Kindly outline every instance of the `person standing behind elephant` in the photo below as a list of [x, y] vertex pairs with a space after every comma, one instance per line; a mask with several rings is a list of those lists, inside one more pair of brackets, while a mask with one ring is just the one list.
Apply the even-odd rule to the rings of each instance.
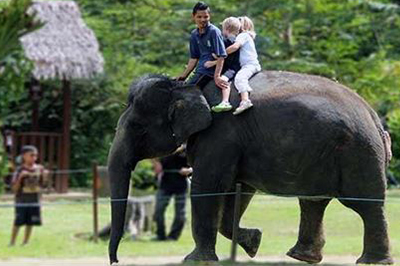
[[[221, 73], [224, 62], [224, 58], [227, 56], [223, 41], [223, 38], [221, 32], [217, 27], [210, 23], [210, 8], [203, 2], [199, 2], [193, 7], [192, 17], [197, 26], [198, 27], [191, 32], [190, 45], [190, 58], [187, 64], [187, 66], [183, 73], [177, 77], [177, 80], [186, 80], [190, 73], [196, 68], [195, 73], [187, 83], [197, 85], [201, 88], [214, 78], [216, 85], [222, 89], [227, 89], [229, 84], [221, 78]], [[217, 64], [215, 68], [206, 68], [203, 64], [207, 61], [213, 60], [213, 52], [217, 57]]]
[[48, 177], [48, 171], [41, 165], [35, 163], [38, 157], [38, 151], [36, 147], [29, 145], [25, 145], [21, 151], [22, 165], [18, 167], [13, 176], [12, 183], [12, 188], [15, 193], [16, 208], [15, 211], [15, 219], [9, 246], [14, 246], [20, 226], [26, 225], [25, 233], [23, 243], [24, 246], [28, 243], [32, 232], [32, 226], [39, 226], [42, 224], [40, 206], [40, 197], [41, 187]]
[[[160, 159], [159, 161], [153, 161], [155, 173], [160, 180], [159, 187], [156, 197], [156, 202], [154, 218], [157, 227], [155, 240], [159, 241], [170, 240], [178, 240], [184, 227], [186, 218], [185, 215], [186, 197], [188, 186], [187, 176], [192, 173], [192, 168], [189, 167], [186, 158], [185, 147], [180, 147], [174, 154]], [[165, 212], [169, 204], [169, 200], [173, 197], [175, 198], [175, 214], [170, 233], [166, 236], [165, 223]]]
[[[234, 83], [241, 97], [241, 101], [239, 107], [232, 114], [237, 115], [254, 106], [249, 98], [249, 94], [252, 90], [249, 84], [249, 79], [257, 72], [261, 71], [261, 67], [259, 61], [254, 41], [256, 34], [254, 30], [254, 25], [250, 18], [245, 16], [238, 19], [231, 17], [223, 21], [223, 25], [225, 24], [227, 30], [227, 34], [232, 34], [237, 36], [234, 44], [227, 48], [227, 53], [229, 54], [240, 49], [240, 62], [241, 68], [237, 74]], [[213, 107], [213, 111], [219, 112], [222, 111], [226, 111], [227, 103], [223, 101], [217, 106]], [[239, 28], [241, 32], [239, 34]]]

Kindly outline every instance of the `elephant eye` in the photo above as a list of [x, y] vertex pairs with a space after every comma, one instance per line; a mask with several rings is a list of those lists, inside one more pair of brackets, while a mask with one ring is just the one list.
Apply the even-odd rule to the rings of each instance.
[[148, 132], [147, 131], [144, 125], [142, 125], [136, 122], [135, 122], [131, 124], [131, 127], [133, 131], [135, 134], [143, 136], [144, 135]]

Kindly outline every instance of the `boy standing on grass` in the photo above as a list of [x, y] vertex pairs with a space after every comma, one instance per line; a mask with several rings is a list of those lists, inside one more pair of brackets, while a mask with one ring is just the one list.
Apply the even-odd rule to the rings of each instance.
[[15, 195], [15, 201], [16, 205], [15, 210], [15, 219], [9, 246], [14, 246], [20, 226], [26, 225], [23, 245], [26, 245], [29, 241], [32, 231], [32, 226], [39, 226], [42, 224], [40, 206], [40, 194], [42, 185], [47, 178], [48, 172], [42, 165], [36, 164], [36, 162], [38, 155], [38, 151], [36, 147], [29, 145], [23, 147], [21, 151], [22, 163], [20, 167], [18, 167], [13, 176], [12, 183], [12, 188]]

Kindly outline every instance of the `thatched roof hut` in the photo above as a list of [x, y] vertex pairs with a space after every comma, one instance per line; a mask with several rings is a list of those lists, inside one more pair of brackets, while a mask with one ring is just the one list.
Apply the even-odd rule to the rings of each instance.
[[[71, 95], [71, 79], [89, 79], [103, 72], [104, 59], [99, 51], [99, 45], [93, 31], [86, 26], [76, 3], [72, 1], [52, 1], [34, 0], [28, 12], [34, 12], [39, 20], [45, 23], [41, 29], [24, 36], [20, 39], [26, 56], [34, 63], [33, 75], [35, 79], [30, 85], [30, 93], [39, 95], [40, 85], [36, 80], [55, 79], [61, 80], [63, 95], [63, 123], [61, 132], [57, 131], [57, 136], [61, 135], [61, 139], [56, 146], [53, 141], [47, 141], [46, 138], [54, 138], [54, 132], [41, 132], [39, 125], [39, 97], [33, 97], [32, 131], [27, 133], [30, 137], [30, 141], [40, 141], [36, 143], [30, 143], [38, 146], [43, 154], [45, 144], [49, 143], [50, 149], [45, 158], [56, 157], [58, 169], [69, 170], [70, 157]], [[68, 192], [68, 174], [56, 175], [55, 182], [55, 187], [58, 192]], [[21, 137], [21, 144], [26, 138]]]
[[36, 79], [58, 79], [62, 80], [81, 79], [81, 78], [88, 79], [99, 73], [103, 72], [104, 61], [99, 49], [99, 45], [93, 31], [87, 27], [83, 20], [79, 9], [76, 3], [72, 1], [34, 1], [32, 6], [30, 12], [35, 12], [38, 19], [46, 24], [42, 28], [21, 38], [21, 41], [27, 57], [33, 61], [35, 66], [33, 73]]

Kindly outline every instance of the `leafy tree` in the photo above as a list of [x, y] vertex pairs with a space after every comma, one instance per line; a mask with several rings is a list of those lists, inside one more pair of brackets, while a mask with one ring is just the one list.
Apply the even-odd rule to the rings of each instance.
[[[393, 141], [394, 159], [390, 168], [400, 179], [400, 149], [398, 145], [400, 137], [399, 117], [400, 103], [399, 79], [400, 69], [400, 9], [397, 1], [382, 0], [378, 1], [361, 0], [347, 1], [325, 0], [254, 0], [250, 1], [228, 0], [208, 0], [212, 13], [212, 22], [217, 26], [225, 17], [246, 15], [253, 19], [257, 34], [256, 43], [259, 57], [264, 69], [275, 70], [285, 70], [320, 75], [336, 80], [355, 90], [370, 103], [381, 116], [386, 116]], [[190, 31], [196, 27], [190, 18], [194, 1], [158, 0], [103, 0], [99, 1], [77, 0], [81, 8], [85, 21], [94, 31], [99, 41], [106, 63], [104, 76], [96, 80], [87, 82], [80, 81], [74, 83], [73, 97], [72, 134], [72, 154], [71, 167], [76, 168], [86, 168], [92, 159], [105, 163], [109, 146], [113, 135], [118, 116], [122, 111], [129, 85], [133, 79], [146, 73], [162, 73], [172, 76], [180, 74], [188, 60], [188, 42]], [[41, 123], [49, 130], [61, 123], [61, 99], [57, 95], [58, 91], [48, 85], [41, 105]], [[2, 90], [0, 90], [0, 107], [6, 106], [10, 109], [4, 121], [17, 127], [28, 127], [30, 121], [16, 106], [28, 111], [31, 107], [21, 99], [27, 98], [27, 92], [21, 90], [14, 100], [2, 106]], [[88, 183], [86, 177], [73, 177], [74, 185], [82, 186]], [[149, 164], [138, 165], [138, 172], [149, 177]], [[140, 183], [135, 175], [135, 183]]]
[[34, 19], [34, 14], [27, 14], [28, 9], [31, 4], [31, 0], [12, 0], [10, 1], [4, 1], [0, 2], [0, 86], [0, 117], [2, 117], [4, 110], [8, 108], [9, 103], [19, 98], [19, 95], [25, 87], [23, 85], [27, 76], [31, 69], [31, 64], [24, 56], [19, 39], [23, 36], [40, 28], [42, 24]]
[[[29, 73], [31, 65], [24, 57], [22, 51], [19, 39], [23, 36], [41, 27], [41, 23], [35, 21], [34, 14], [28, 14], [27, 11], [31, 4], [31, 0], [13, 0], [9, 1], [1, 1], [0, 4], [0, 127], [1, 125], [1, 119], [11, 102], [19, 98], [19, 94], [23, 90], [23, 86], [27, 73]], [[5, 173], [7, 166], [6, 156], [4, 152], [0, 133], [0, 177]], [[2, 177], [0, 179], [0, 193], [2, 189]]]
[[[295, 0], [282, 1], [276, 0], [267, 1], [261, 0], [246, 1], [230, 0], [208, 0], [212, 13], [212, 22], [217, 26], [225, 17], [247, 15], [253, 19], [258, 35], [256, 41], [259, 57], [264, 69], [286, 70], [321, 75], [338, 81], [357, 91], [383, 116], [387, 116], [393, 120], [396, 116], [391, 114], [400, 108], [398, 99], [400, 98], [398, 74], [399, 74], [400, 36], [398, 29], [400, 25], [399, 7], [396, 1], [375, 1]], [[118, 91], [126, 92], [130, 80], [146, 72], [166, 73], [172, 76], [179, 74], [188, 58], [188, 40], [190, 31], [195, 27], [191, 20], [192, 1], [159, 1], [155, 0], [139, 1], [130, 0], [122, 1], [99, 1], [79, 0], [87, 21], [95, 31], [101, 42], [107, 63], [107, 72], [111, 77], [111, 82]], [[390, 130], [395, 137], [397, 133], [393, 123], [389, 123]], [[393, 162], [391, 167], [400, 178], [400, 172]], [[395, 145], [394, 153], [397, 159], [400, 151]]]

